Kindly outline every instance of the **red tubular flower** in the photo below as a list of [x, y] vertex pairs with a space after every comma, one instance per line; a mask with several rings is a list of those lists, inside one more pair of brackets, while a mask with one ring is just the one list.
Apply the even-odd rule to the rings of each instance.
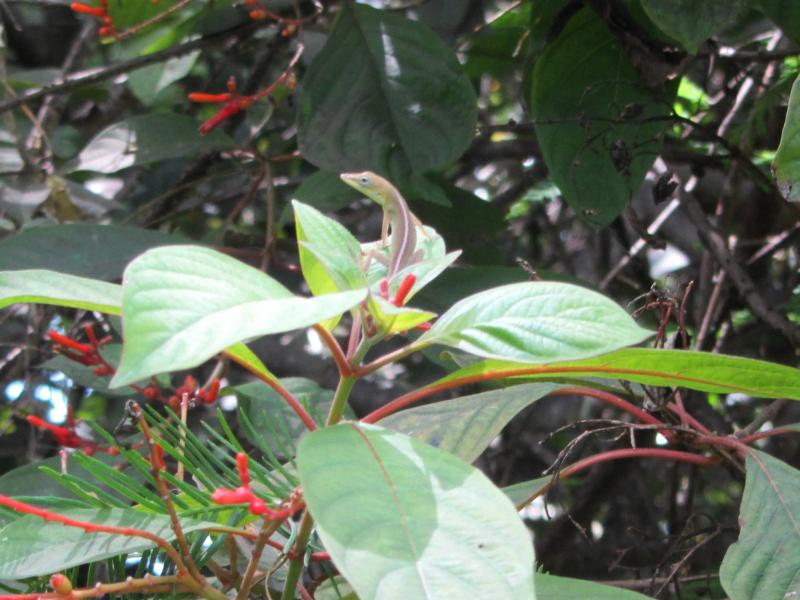
[[191, 102], [200, 103], [224, 103], [230, 101], [233, 95], [229, 93], [217, 94], [212, 94], [197, 92], [188, 93], [188, 98]]
[[417, 277], [413, 274], [409, 274], [404, 278], [399, 287], [392, 302], [395, 306], [399, 307], [403, 306], [406, 298], [413, 287]]
[[56, 344], [64, 348], [68, 348], [76, 351], [84, 355], [92, 353], [93, 349], [91, 346], [80, 343], [54, 331], [48, 331], [48, 337]]
[[75, 12], [91, 15], [97, 17], [102, 17], [106, 15], [106, 9], [103, 7], [94, 7], [81, 3], [75, 2], [70, 5], [71, 10]]
[[253, 102], [249, 97], [241, 97], [233, 99], [227, 103], [214, 115], [202, 124], [199, 129], [200, 135], [206, 135], [212, 131], [224, 122], [248, 107]]

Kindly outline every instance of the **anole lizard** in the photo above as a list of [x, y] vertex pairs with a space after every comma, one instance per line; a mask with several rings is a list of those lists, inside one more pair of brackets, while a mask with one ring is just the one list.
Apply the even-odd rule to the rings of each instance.
[[340, 177], [348, 185], [361, 192], [381, 206], [383, 210], [382, 237], [382, 243], [386, 245], [390, 226], [392, 235], [387, 277], [388, 281], [404, 268], [418, 261], [421, 253], [415, 252], [417, 237], [416, 227], [421, 225], [418, 219], [411, 213], [405, 200], [398, 190], [386, 179], [370, 171], [358, 173], [343, 173]]

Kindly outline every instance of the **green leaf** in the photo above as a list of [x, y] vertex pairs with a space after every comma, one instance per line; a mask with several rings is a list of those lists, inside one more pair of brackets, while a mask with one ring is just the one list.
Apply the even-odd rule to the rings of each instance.
[[763, 11], [770, 19], [774, 24], [781, 28], [784, 33], [796, 43], [800, 43], [800, 4], [794, 0], [759, 0], [758, 3]]
[[110, 386], [118, 387], [158, 373], [194, 367], [235, 343], [266, 335], [306, 327], [340, 314], [364, 299], [366, 290], [358, 290], [312, 298], [296, 297], [278, 282], [256, 269], [218, 252], [198, 246], [169, 246], [151, 250], [134, 260], [125, 271], [123, 282], [124, 343], [122, 361]]
[[552, 392], [559, 387], [552, 384], [526, 384], [442, 401], [406, 410], [390, 415], [379, 422], [382, 427], [408, 435], [454, 455], [468, 463], [474, 462], [510, 420], [526, 407]]
[[534, 577], [536, 596], [536, 600], [647, 600], [648, 597], [633, 591], [605, 585], [595, 582], [551, 575], [537, 572]]
[[518, 508], [523, 503], [536, 492], [554, 478], [551, 475], [521, 482], [502, 488], [502, 490]]
[[239, 343], [228, 348], [223, 352], [230, 358], [250, 371], [254, 373], [262, 375], [270, 379], [277, 381], [277, 377], [270, 372], [259, 358], [244, 344]]
[[800, 75], [795, 80], [791, 90], [787, 112], [778, 149], [773, 162], [773, 172], [783, 195], [790, 201], [800, 201]]
[[555, 363], [533, 367], [523, 367], [516, 363], [503, 361], [480, 361], [452, 373], [432, 385], [459, 379], [481, 380], [498, 377], [524, 377], [528, 379], [557, 379], [567, 377], [604, 377], [631, 381], [654, 386], [678, 386], [701, 391], [716, 393], [742, 393], [761, 398], [786, 398], [800, 400], [800, 370], [775, 363], [746, 358], [701, 352], [655, 349], [635, 348], [621, 350], [601, 356], [580, 360]]
[[124, 2], [114, 1], [108, 2], [108, 12], [116, 27], [121, 30], [137, 25], [148, 19], [152, 18], [170, 8], [178, 0], [162, 0], [159, 2]]
[[22, 270], [20, 271], [0, 271], [0, 308], [17, 303], [37, 303], [98, 311], [113, 314], [120, 314], [122, 288], [118, 285], [46, 270]]
[[319, 295], [336, 291], [366, 288], [366, 280], [361, 267], [362, 258], [360, 244], [342, 225], [313, 208], [293, 200], [299, 253], [303, 275], [313, 294]]
[[294, 199], [323, 211], [334, 211], [349, 206], [361, 198], [361, 194], [351, 187], [343, 183], [338, 173], [322, 170], [316, 172], [305, 178], [301, 184], [295, 191], [293, 195]]
[[[266, 443], [275, 451], [281, 450], [270, 433], [279, 418], [287, 425], [288, 433], [295, 441], [308, 430], [279, 394], [261, 382], [250, 382], [231, 388], [238, 400], [238, 405], [260, 436], [260, 440], [250, 440], [257, 444]], [[292, 395], [296, 397], [312, 416], [320, 417], [318, 421], [324, 422], [333, 397], [333, 392], [322, 388], [314, 381], [304, 378], [284, 378], [279, 381]]]
[[125, 266], [135, 257], [153, 247], [189, 242], [178, 235], [170, 235], [137, 227], [89, 224], [52, 225], [30, 228], [0, 241], [0, 270], [43, 269], [98, 279], [109, 280], [120, 279]]
[[67, 168], [67, 172], [90, 171], [109, 174], [134, 166], [187, 156], [193, 156], [213, 150], [227, 149], [235, 146], [230, 138], [218, 130], [202, 137], [198, 134], [196, 121], [189, 116], [163, 112], [152, 112], [147, 114], [133, 117], [111, 125], [102, 131], [89, 142], [76, 159]]
[[200, 50], [181, 56], [175, 57], [163, 62], [141, 68], [130, 73], [128, 77], [128, 84], [132, 91], [139, 101], [146, 105], [152, 105], [160, 91], [189, 74], [200, 54]]
[[581, 358], [612, 351], [621, 347], [638, 343], [651, 336], [652, 332], [643, 329], [616, 303], [602, 295], [575, 285], [546, 282], [526, 282], [499, 287], [476, 294], [458, 302], [438, 319], [433, 325], [415, 344], [423, 346], [435, 343], [447, 345], [478, 356], [530, 363], [538, 363]]
[[367, 309], [373, 319], [376, 330], [375, 336], [379, 339], [397, 333], [407, 332], [421, 324], [429, 321], [436, 316], [435, 313], [408, 307], [398, 307], [378, 296], [371, 294], [368, 298]]
[[335, 564], [361, 598], [380, 599], [397, 598], [400, 589], [404, 599], [459, 597], [505, 599], [533, 598], [533, 545], [512, 504], [482, 473], [451, 455], [403, 435], [377, 427], [349, 423], [316, 430], [301, 440], [298, 456], [298, 467], [307, 505], [317, 524], [317, 530]]
[[753, 450], [747, 452], [745, 486], [740, 508], [739, 521], [741, 529], [738, 541], [728, 548], [720, 569], [720, 578], [723, 587], [732, 600], [758, 599], [762, 600], [779, 600], [800, 595], [800, 481], [800, 472], [770, 455]]
[[599, 226], [607, 225], [619, 214], [639, 187], [659, 148], [657, 138], [667, 125], [666, 116], [670, 113], [671, 96], [645, 87], [627, 56], [626, 51], [600, 18], [589, 8], [584, 8], [572, 18], [557, 39], [541, 53], [529, 76], [528, 103], [537, 123], [535, 129], [544, 158], [553, 179], [572, 208], [589, 223]]
[[420, 173], [444, 166], [462, 154], [472, 141], [477, 114], [475, 93], [453, 52], [426, 25], [361, 4], [348, 3], [342, 10], [325, 47], [319, 52], [306, 73], [299, 102], [298, 137], [302, 155], [318, 167], [337, 172], [369, 169], [400, 178], [411, 171]]
[[699, 47], [706, 39], [730, 26], [747, 5], [747, 0], [641, 0], [641, 4], [649, 18], [665, 33], [676, 40], [692, 54], [696, 53]]
[[[90, 563], [121, 554], [140, 551], [153, 547], [153, 543], [140, 537], [130, 537], [101, 533], [88, 533], [80, 529], [46, 521], [32, 515], [26, 515], [10, 523], [0, 531], [0, 579], [18, 579], [51, 574], [73, 566]], [[167, 540], [174, 539], [169, 517], [130, 509], [68, 509], [60, 512], [61, 516], [94, 524], [134, 528], [150, 532]], [[217, 524], [181, 518], [181, 525], [185, 533], [219, 526]]]

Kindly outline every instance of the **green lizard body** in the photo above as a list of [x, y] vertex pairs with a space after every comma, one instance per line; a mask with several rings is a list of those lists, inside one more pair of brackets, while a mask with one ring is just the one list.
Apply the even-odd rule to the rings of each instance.
[[343, 173], [340, 177], [346, 183], [380, 205], [383, 210], [382, 239], [385, 246], [388, 236], [389, 228], [391, 228], [391, 244], [387, 278], [391, 279], [395, 274], [418, 260], [415, 250], [417, 239], [416, 224], [420, 223], [410, 211], [405, 200], [396, 187], [384, 178], [372, 172], [366, 171], [359, 173]]

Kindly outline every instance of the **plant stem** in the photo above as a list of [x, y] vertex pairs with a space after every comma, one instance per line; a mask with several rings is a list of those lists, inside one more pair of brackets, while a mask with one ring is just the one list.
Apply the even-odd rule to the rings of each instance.
[[336, 390], [326, 421], [326, 426], [334, 425], [340, 421], [346, 407], [349, 396], [356, 379], [354, 376], [349, 376], [340, 378], [339, 384]]
[[296, 587], [303, 569], [305, 549], [308, 543], [313, 527], [313, 520], [307, 508], [303, 515], [297, 537], [295, 546], [296, 552], [296, 557], [290, 560], [283, 591], [281, 596], [281, 600], [294, 600]]
[[273, 521], [266, 519], [263, 522], [257, 539], [253, 547], [252, 553], [247, 567], [242, 579], [237, 596], [237, 600], [243, 600], [249, 597], [249, 589], [265, 546], [268, 542], [270, 538], [280, 526], [283, 521], [277, 520]]

